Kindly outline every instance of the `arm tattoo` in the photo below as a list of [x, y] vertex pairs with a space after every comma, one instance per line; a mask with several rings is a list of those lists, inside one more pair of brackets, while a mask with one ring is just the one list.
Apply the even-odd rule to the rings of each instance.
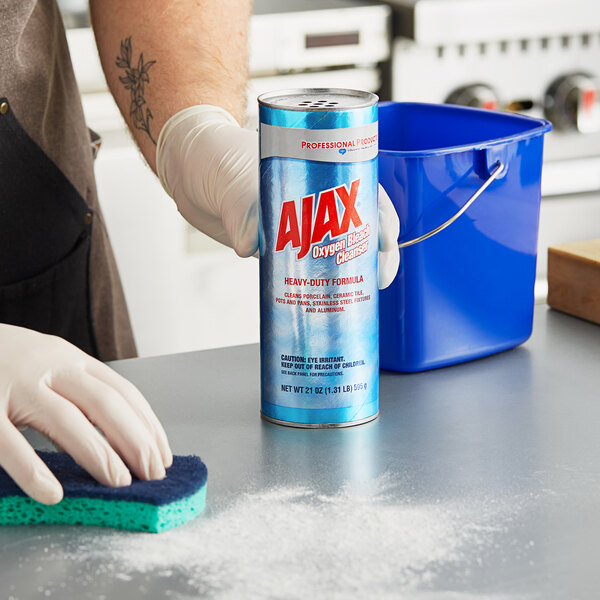
[[132, 53], [131, 36], [121, 41], [120, 56], [118, 56], [115, 63], [117, 67], [126, 70], [126, 76], [119, 76], [119, 80], [124, 84], [125, 89], [129, 89], [131, 94], [130, 113], [134, 128], [145, 131], [156, 146], [156, 142], [152, 136], [150, 129], [150, 121], [153, 117], [149, 108], [143, 108], [146, 103], [144, 96], [144, 84], [149, 82], [149, 77], [148, 72], [151, 67], [156, 61], [152, 61], [144, 62], [143, 53], [141, 53], [136, 67], [131, 66]]

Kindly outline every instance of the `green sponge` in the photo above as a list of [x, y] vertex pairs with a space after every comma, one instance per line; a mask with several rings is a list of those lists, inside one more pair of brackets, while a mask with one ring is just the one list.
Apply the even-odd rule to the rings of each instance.
[[130, 486], [118, 488], [107, 487], [97, 482], [68, 455], [54, 452], [37, 452], [61, 483], [64, 490], [64, 499], [56, 505], [44, 505], [26, 496], [1, 467], [0, 470], [0, 525], [43, 524], [70, 524], [99, 526], [137, 531], [161, 532], [185, 523], [199, 514], [205, 506], [207, 474], [206, 465], [196, 456], [174, 456], [173, 464], [167, 471], [165, 479], [158, 481], [143, 481], [135, 479]]

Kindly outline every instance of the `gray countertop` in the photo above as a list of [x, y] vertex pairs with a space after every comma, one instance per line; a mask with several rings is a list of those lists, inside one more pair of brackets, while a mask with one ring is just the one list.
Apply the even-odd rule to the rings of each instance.
[[[381, 411], [378, 420], [358, 427], [333, 430], [302, 430], [267, 424], [259, 418], [259, 354], [255, 345], [111, 363], [115, 369], [138, 385], [164, 423], [174, 452], [200, 454], [209, 469], [207, 511], [192, 523], [162, 535], [136, 534], [97, 529], [42, 526], [0, 529], [0, 599], [59, 598], [63, 599], [178, 598], [492, 598], [598, 598], [600, 591], [600, 327], [542, 307], [536, 307], [533, 337], [519, 348], [473, 362], [419, 374], [380, 373]], [[36, 447], [46, 446], [41, 436], [29, 434]]]

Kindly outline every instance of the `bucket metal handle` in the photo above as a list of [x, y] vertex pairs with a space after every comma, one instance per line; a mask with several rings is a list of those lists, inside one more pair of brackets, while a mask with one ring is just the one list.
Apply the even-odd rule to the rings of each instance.
[[436, 228], [414, 239], [398, 243], [399, 248], [402, 248], [416, 244], [433, 236], [445, 229], [460, 217], [471, 205], [491, 184], [502, 172], [504, 169], [504, 165], [501, 161], [497, 161], [496, 165], [489, 177], [473, 195], [469, 199], [462, 207], [461, 209], [445, 222]]

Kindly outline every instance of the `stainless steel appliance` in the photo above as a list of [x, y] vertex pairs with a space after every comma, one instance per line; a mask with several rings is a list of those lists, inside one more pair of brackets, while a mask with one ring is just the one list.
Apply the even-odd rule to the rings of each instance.
[[499, 110], [510, 110], [547, 118], [553, 122], [554, 130], [547, 138], [542, 186], [537, 298], [545, 298], [546, 251], [548, 245], [578, 239], [600, 237], [600, 3], [594, 0], [388, 0], [394, 11], [394, 34], [391, 63], [391, 98], [400, 101], [448, 102]]
[[387, 5], [353, 0], [297, 0], [285, 2], [273, 0], [258, 0], [254, 4], [250, 27], [250, 82], [248, 96], [249, 127], [256, 127], [258, 114], [256, 99], [258, 95], [276, 89], [316, 87], [330, 87], [353, 88], [377, 93], [382, 84], [382, 63], [390, 57], [390, 9]]

